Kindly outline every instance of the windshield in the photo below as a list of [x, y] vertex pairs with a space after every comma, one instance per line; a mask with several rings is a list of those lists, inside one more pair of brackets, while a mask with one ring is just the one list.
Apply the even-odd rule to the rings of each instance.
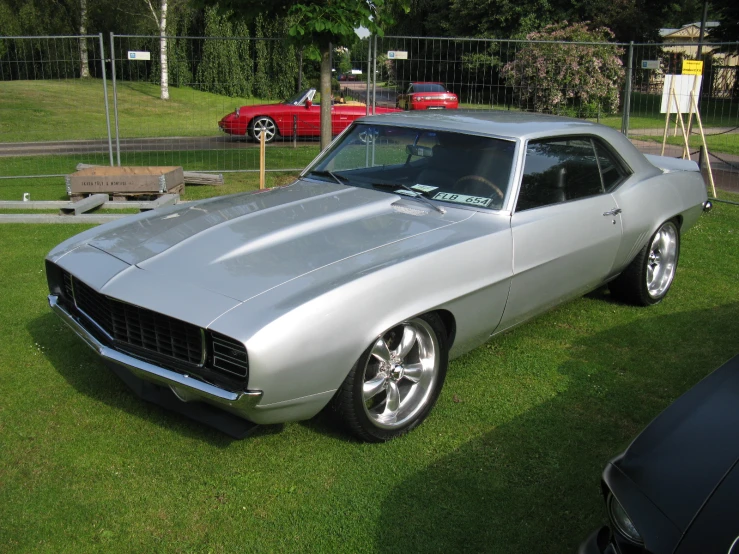
[[[283, 104], [294, 105], [301, 105], [305, 103], [306, 98], [313, 89], [308, 89], [302, 91], [283, 101]], [[312, 95], [310, 97], [312, 100]]]
[[445, 203], [491, 209], [501, 209], [509, 186], [515, 143], [511, 141], [447, 131], [439, 131], [384, 125], [357, 124], [308, 171], [307, 176], [323, 180], [338, 181], [351, 186], [373, 188], [407, 196], [422, 195], [429, 199]]

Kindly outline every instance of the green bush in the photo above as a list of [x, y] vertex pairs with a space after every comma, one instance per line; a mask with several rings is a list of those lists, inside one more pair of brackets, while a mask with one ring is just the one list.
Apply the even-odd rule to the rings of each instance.
[[573, 115], [583, 117], [594, 117], [599, 114], [615, 113], [619, 106], [621, 84], [624, 77], [624, 69], [620, 56], [624, 51], [616, 45], [607, 43], [615, 36], [605, 27], [590, 30], [587, 22], [574, 24], [564, 22], [527, 35], [527, 39], [538, 42], [528, 43], [517, 52], [514, 60], [506, 64], [501, 71], [507, 85], [513, 89], [514, 99], [523, 108], [538, 111]]

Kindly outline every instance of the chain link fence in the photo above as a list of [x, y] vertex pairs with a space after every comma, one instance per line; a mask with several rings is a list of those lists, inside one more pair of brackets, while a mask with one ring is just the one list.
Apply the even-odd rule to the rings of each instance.
[[110, 110], [108, 105], [107, 80], [102, 39], [102, 35], [88, 36], [24, 37], [0, 37], [0, 177], [57, 175], [73, 172], [75, 160], [99, 164], [109, 164], [111, 160]]
[[[190, 170], [222, 172], [255, 171], [259, 169], [259, 149], [249, 125], [219, 125], [222, 119], [237, 111], [246, 112], [254, 106], [279, 103], [295, 95], [299, 78], [299, 53], [279, 39], [174, 37], [167, 39], [168, 101], [161, 100], [163, 89], [159, 36], [114, 36], [109, 40], [115, 80], [115, 137], [116, 163], [123, 165], [180, 165]], [[276, 127], [266, 166], [271, 170], [300, 170], [319, 152], [314, 141], [294, 141], [287, 136], [294, 126], [291, 114], [278, 118], [272, 114]], [[266, 116], [285, 108], [274, 106], [253, 115]]]
[[[318, 84], [317, 66], [281, 39], [245, 37], [166, 37], [167, 67], [162, 72], [160, 36], [100, 35], [81, 37], [0, 37], [0, 178], [64, 175], [74, 171], [78, 163], [134, 165], [180, 165], [191, 171], [232, 172], [258, 171], [259, 155], [253, 125], [265, 130], [272, 141], [267, 151], [267, 169], [299, 171], [318, 153], [318, 94], [300, 95]], [[416, 83], [437, 83], [458, 97], [459, 109], [535, 111], [591, 119], [621, 130], [644, 152], [661, 153], [665, 141], [665, 155], [681, 156], [684, 136], [674, 116], [667, 127], [662, 109], [665, 75], [680, 75], [684, 62], [700, 57], [694, 43], [674, 44], [557, 43], [514, 40], [401, 37], [365, 38], [357, 48], [334, 50], [333, 111], [335, 135], [353, 119], [370, 111], [411, 107], [405, 94]], [[704, 44], [700, 56], [704, 60], [703, 83], [696, 99], [718, 187], [739, 190], [739, 88], [736, 57], [725, 53], [736, 44]], [[684, 118], [693, 158], [701, 143], [696, 117]], [[162, 74], [167, 76], [169, 100], [162, 100]], [[679, 89], [676, 98], [690, 93]]]

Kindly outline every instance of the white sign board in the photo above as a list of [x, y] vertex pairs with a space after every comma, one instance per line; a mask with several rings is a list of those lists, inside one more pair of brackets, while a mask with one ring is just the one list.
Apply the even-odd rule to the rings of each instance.
[[[660, 113], [666, 113], [673, 79], [674, 79], [674, 97], [671, 98], [670, 109], [670, 113], [676, 113], [679, 106], [679, 111], [686, 114], [689, 112], [691, 101], [691, 92], [695, 91], [696, 99], [699, 93], [702, 81], [702, 76], [690, 75], [665, 75], [665, 79], [662, 94], [662, 99]], [[676, 96], [677, 104], [675, 101]]]
[[644, 69], [651, 69], [655, 70], [659, 69], [660, 65], [659, 60], [642, 60], [641, 64], [641, 68]]
[[408, 52], [406, 51], [388, 51], [387, 55], [389, 60], [390, 59], [396, 59], [400, 60], [400, 59], [404, 60], [408, 59]]
[[128, 60], [137, 60], [150, 61], [150, 52], [146, 51], [128, 51]]

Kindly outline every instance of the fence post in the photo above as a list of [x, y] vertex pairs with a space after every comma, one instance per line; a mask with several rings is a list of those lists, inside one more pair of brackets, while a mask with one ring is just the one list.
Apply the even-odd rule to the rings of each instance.
[[298, 126], [298, 117], [297, 115], [293, 115], [293, 148], [297, 148]]
[[114, 115], [115, 127], [115, 139], [116, 145], [117, 165], [121, 167], [120, 146], [119, 123], [119, 117], [117, 103], [116, 72], [116, 61], [114, 43], [114, 36], [113, 32], [110, 32], [110, 41], [111, 67], [111, 74], [113, 90]]
[[367, 81], [366, 90], [366, 96], [365, 100], [366, 106], [366, 115], [370, 115], [370, 90], [372, 74], [371, 71], [372, 49], [372, 34], [368, 38], [368, 51], [367, 70], [366, 83]]
[[101, 32], [98, 34], [101, 56], [101, 64], [103, 83], [107, 130], [108, 137], [109, 155], [110, 166], [114, 166], [110, 119], [108, 95], [106, 72], [105, 63], [106, 65], [103, 36]]
[[634, 43], [632, 40], [629, 45], [626, 78], [624, 90], [624, 97], [621, 132], [627, 137], [629, 132], [630, 104], [632, 88], [633, 62], [633, 51]]
[[377, 73], [376, 69], [377, 59], [377, 35], [374, 35], [374, 46], [373, 69], [373, 83], [372, 106], [372, 114], [376, 116], [376, 103], [377, 81]]

